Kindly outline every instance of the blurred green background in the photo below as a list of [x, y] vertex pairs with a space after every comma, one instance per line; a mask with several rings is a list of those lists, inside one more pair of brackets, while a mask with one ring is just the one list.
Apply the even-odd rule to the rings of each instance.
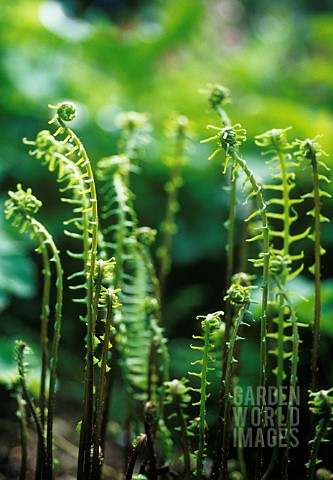
[[[227, 195], [223, 188], [221, 157], [207, 160], [213, 148], [210, 144], [200, 144], [200, 140], [208, 136], [206, 124], [219, 122], [209, 107], [205, 90], [207, 83], [218, 82], [231, 90], [232, 102], [227, 108], [233, 123], [239, 122], [248, 130], [248, 140], [243, 152], [254, 170], [264, 179], [263, 160], [254, 145], [254, 136], [272, 128], [293, 126], [292, 137], [303, 138], [323, 134], [321, 142], [326, 152], [333, 153], [333, 1], [206, 0], [88, 1], [66, 2], [31, 0], [0, 0], [0, 184], [1, 204], [5, 200], [8, 189], [15, 189], [17, 183], [32, 187], [34, 194], [43, 201], [40, 217], [54, 237], [63, 255], [66, 274], [71, 273], [72, 265], [65, 253], [69, 245], [61, 223], [71, 214], [60, 201], [56, 179], [28, 151], [21, 141], [23, 137], [34, 139], [37, 132], [46, 128], [50, 113], [47, 106], [66, 99], [78, 104], [79, 115], [73, 127], [83, 140], [94, 166], [101, 157], [115, 153], [120, 133], [115, 118], [119, 112], [132, 110], [147, 112], [152, 126], [151, 141], [146, 147], [146, 157], [141, 163], [141, 174], [132, 179], [140, 224], [157, 228], [163, 218], [165, 203], [164, 185], [170, 175], [164, 159], [170, 152], [170, 140], [164, 135], [165, 121], [174, 111], [187, 116], [195, 124], [195, 134], [188, 152], [188, 163], [183, 167], [184, 184], [180, 192], [181, 209], [177, 216], [178, 230], [173, 243], [173, 267], [167, 282], [165, 328], [170, 341], [173, 375], [183, 375], [189, 370], [191, 333], [195, 328], [195, 315], [220, 310], [224, 288], [225, 249], [226, 231], [223, 224], [227, 217]], [[0, 241], [0, 381], [6, 382], [15, 368], [11, 358], [12, 339], [21, 337], [34, 345], [38, 340], [40, 305], [40, 261], [29, 238], [20, 238], [1, 214]], [[74, 381], [83, 370], [84, 330], [78, 319], [79, 310], [66, 293], [62, 340], [61, 379], [68, 400], [80, 398], [81, 385]], [[327, 251], [323, 263], [324, 293], [321, 373], [325, 388], [333, 383], [332, 358], [333, 225], [324, 224], [323, 243]], [[303, 275], [295, 290], [309, 292], [310, 304], [298, 307], [301, 321], [311, 322], [311, 285], [308, 275]], [[257, 360], [257, 337], [249, 335], [244, 351], [249, 361], [243, 364], [249, 377]], [[305, 175], [299, 191], [308, 191], [312, 188]], [[325, 215], [330, 216], [333, 202], [329, 199], [324, 208]], [[311, 256], [311, 245], [307, 244], [305, 254]]]

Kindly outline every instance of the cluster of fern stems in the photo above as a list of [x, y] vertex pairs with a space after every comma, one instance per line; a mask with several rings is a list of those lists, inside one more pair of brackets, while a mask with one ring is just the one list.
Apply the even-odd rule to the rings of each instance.
[[[292, 415], [296, 400], [295, 393], [299, 387], [298, 370], [302, 326], [297, 315], [297, 297], [291, 285], [304, 268], [302, 245], [307, 241], [313, 241], [314, 310], [312, 332], [311, 380], [309, 401], [313, 422], [307, 467], [309, 480], [314, 479], [320, 446], [331, 426], [333, 401], [332, 388], [318, 390], [317, 376], [320, 338], [321, 286], [321, 223], [329, 220], [322, 214], [322, 200], [330, 195], [323, 187], [329, 181], [324, 171], [328, 169], [322, 158], [326, 155], [316, 138], [288, 142], [289, 128], [274, 129], [257, 136], [255, 140], [272, 172], [271, 179], [262, 185], [241, 152], [247, 132], [240, 124], [233, 125], [225, 109], [230, 91], [219, 85], [209, 85], [209, 105], [217, 116], [217, 125], [207, 126], [214, 134], [200, 143], [215, 142], [215, 149], [208, 159], [220, 158], [223, 167], [224, 184], [229, 194], [229, 218], [224, 219], [227, 230], [226, 265], [220, 311], [198, 315], [201, 333], [193, 336], [193, 360], [189, 378], [171, 379], [169, 354], [163, 326], [167, 279], [172, 266], [172, 242], [177, 229], [180, 190], [192, 133], [192, 124], [185, 116], [175, 116], [168, 124], [171, 152], [166, 162], [170, 168], [170, 178], [166, 185], [166, 213], [159, 231], [140, 225], [131, 184], [132, 175], [139, 173], [150, 131], [146, 115], [132, 112], [120, 115], [118, 121], [121, 131], [117, 152], [93, 165], [83, 144], [69, 124], [77, 114], [75, 104], [65, 102], [52, 107], [51, 130], [40, 131], [34, 140], [23, 139], [30, 148], [30, 155], [41, 161], [57, 179], [63, 202], [72, 208], [72, 215], [65, 223], [65, 232], [77, 249], [66, 253], [77, 261], [78, 269], [69, 276], [70, 288], [75, 294], [74, 301], [83, 305], [80, 319], [86, 326], [86, 349], [82, 421], [76, 426], [80, 436], [77, 463], [77, 480], [100, 479], [109, 472], [112, 478], [143, 479], [174, 478], [176, 462], [184, 479], [270, 479], [275, 471], [284, 480], [288, 480], [292, 433]], [[42, 256], [43, 281], [40, 330], [41, 372], [39, 397], [34, 399], [29, 389], [29, 347], [23, 340], [16, 343], [15, 352], [18, 368], [18, 381], [15, 387], [21, 428], [22, 450], [21, 480], [26, 478], [30, 415], [34, 423], [38, 439], [35, 478], [50, 480], [57, 476], [53, 427], [64, 289], [61, 256], [50, 234], [37, 218], [41, 203], [30, 190], [18, 185], [6, 202], [6, 215], [22, 233], [28, 232], [37, 244], [36, 251]], [[277, 433], [276, 445], [268, 453], [260, 443], [256, 446], [252, 473], [247, 472], [243, 443], [238, 441], [235, 464], [231, 447], [232, 432], [246, 427], [238, 424], [234, 413], [244, 408], [236, 402], [234, 391], [242, 377], [242, 350], [248, 330], [258, 326], [259, 359], [257, 388], [266, 393], [259, 398], [260, 419], [258, 428], [263, 434], [267, 428], [267, 392], [272, 385], [277, 391], [274, 419], [277, 432], [280, 412], [284, 418], [285, 434]], [[123, 475], [112, 470], [112, 457], [104, 457], [116, 377], [120, 375], [126, 392], [126, 417], [123, 425], [127, 459]], [[220, 376], [215, 440], [211, 446], [208, 441], [207, 413], [212, 380]], [[297, 177], [304, 169], [309, 171], [313, 181], [313, 190], [298, 197], [294, 195]], [[302, 203], [309, 205], [308, 214], [312, 220], [307, 228], [300, 227], [298, 208]], [[243, 231], [241, 245], [237, 244], [236, 229]], [[180, 449], [182, 453], [178, 461], [173, 453]], [[240, 223], [240, 210], [245, 212], [245, 220]], [[172, 428], [180, 431], [178, 442]]]

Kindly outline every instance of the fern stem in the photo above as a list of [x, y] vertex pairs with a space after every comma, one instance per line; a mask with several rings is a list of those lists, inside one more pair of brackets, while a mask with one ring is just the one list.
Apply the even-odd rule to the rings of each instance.
[[[246, 163], [239, 155], [237, 151], [234, 147], [229, 147], [229, 154], [244, 172], [252, 188], [255, 195], [261, 219], [261, 225], [263, 244], [263, 251], [261, 255], [263, 263], [262, 283], [261, 288], [262, 292], [261, 305], [260, 354], [260, 370], [259, 387], [266, 388], [267, 384], [267, 317], [268, 295], [269, 256], [269, 230], [267, 218], [266, 205], [264, 201], [261, 189], [254, 176], [253, 172], [249, 168]], [[258, 447], [257, 454], [256, 478], [260, 478], [260, 474], [262, 466], [262, 454], [261, 447]], [[260, 397], [261, 423], [263, 429], [265, 422], [265, 407]]]
[[132, 478], [134, 471], [135, 464], [140, 453], [145, 446], [145, 445], [147, 441], [147, 436], [146, 434], [142, 434], [137, 441], [135, 445], [132, 453], [129, 460], [126, 472], [125, 479], [126, 480], [132, 480]]
[[207, 393], [207, 387], [210, 383], [208, 382], [207, 375], [209, 371], [214, 370], [214, 368], [208, 366], [209, 362], [212, 362], [213, 360], [209, 352], [213, 346], [210, 342], [210, 337], [214, 334], [214, 330], [220, 327], [220, 316], [224, 314], [221, 310], [203, 317], [198, 315], [197, 319], [203, 318], [201, 325], [203, 332], [203, 336], [193, 336], [193, 338], [202, 340], [204, 345], [201, 347], [191, 345], [191, 348], [197, 350], [202, 351], [202, 358], [192, 362], [192, 365], [199, 364], [201, 365], [200, 373], [193, 372], [189, 372], [189, 374], [200, 378], [200, 388], [192, 388], [192, 390], [200, 393], [200, 400], [192, 405], [199, 405], [199, 422], [198, 426], [199, 430], [199, 435], [198, 448], [196, 452], [196, 457], [197, 461], [195, 474], [198, 479], [202, 479], [204, 476], [204, 460], [206, 452], [206, 402], [209, 395]]
[[62, 118], [58, 114], [57, 119], [60, 125], [61, 129], [67, 136], [74, 146], [73, 151], [77, 150], [79, 157], [77, 164], [82, 166], [86, 171], [87, 177], [85, 181], [89, 186], [87, 190], [90, 194], [91, 217], [89, 220], [89, 231], [91, 231], [91, 242], [86, 269], [88, 278], [87, 281], [87, 355], [85, 381], [84, 410], [81, 428], [78, 467], [78, 478], [85, 480], [89, 478], [91, 465], [90, 452], [92, 442], [93, 428], [94, 386], [94, 332], [97, 312], [95, 309], [94, 274], [97, 255], [98, 241], [98, 210], [97, 195], [92, 168], [86, 151], [76, 134], [71, 130]]
[[[41, 250], [43, 265], [43, 288], [42, 303], [41, 324], [40, 336], [41, 354], [41, 371], [40, 388], [39, 401], [41, 422], [44, 429], [45, 425], [46, 393], [46, 380], [48, 368], [48, 360], [49, 356], [48, 349], [48, 327], [50, 311], [50, 300], [51, 278], [50, 262], [47, 250], [42, 239], [39, 239]], [[42, 446], [38, 439], [35, 477], [35, 480], [40, 480], [42, 475]]]
[[[225, 422], [223, 416], [227, 399], [226, 398], [225, 384], [224, 380], [226, 376], [226, 369], [228, 350], [228, 343], [230, 338], [231, 320], [231, 314], [230, 301], [225, 304], [225, 314], [224, 321], [225, 325], [224, 340], [222, 343], [222, 371], [221, 378], [217, 436], [215, 444], [215, 448], [211, 479], [217, 478], [219, 474], [219, 470], [222, 459], [222, 446]], [[233, 174], [233, 168], [231, 165], [228, 170], [228, 174], [229, 184], [228, 188], [229, 194], [229, 205], [228, 220], [224, 223], [227, 229], [226, 258], [225, 289], [227, 289], [231, 283], [231, 278], [234, 271], [234, 248], [235, 226], [236, 217], [235, 212], [237, 201], [236, 195], [237, 191], [237, 173]], [[214, 95], [211, 95], [210, 102], [213, 108], [219, 117], [221, 122], [226, 126], [231, 126], [231, 121], [225, 110], [222, 106], [228, 93], [224, 88], [217, 85], [212, 93], [217, 92], [217, 98], [214, 102]]]
[[43, 454], [42, 457], [44, 461], [42, 466], [45, 466], [47, 461], [47, 451], [45, 438], [43, 428], [39, 414], [36, 406], [27, 386], [25, 374], [25, 368], [26, 364], [24, 361], [25, 349], [27, 348], [27, 344], [21, 340], [16, 342], [17, 361], [19, 377], [20, 382], [24, 399], [27, 403], [36, 426], [37, 435], [39, 439]]
[[92, 474], [93, 472], [93, 478], [99, 478], [99, 473], [101, 466], [99, 458], [103, 453], [101, 450], [101, 442], [103, 419], [105, 396], [105, 388], [107, 369], [107, 364], [111, 329], [112, 327], [113, 290], [108, 289], [107, 296], [107, 310], [105, 328], [102, 351], [102, 355], [100, 369], [100, 374], [98, 388], [98, 394], [96, 404], [96, 416], [94, 432], [93, 465]]
[[227, 480], [227, 467], [229, 455], [229, 446], [231, 427], [232, 386], [233, 386], [232, 376], [233, 366], [237, 361], [234, 357], [235, 345], [237, 340], [239, 340], [238, 333], [240, 326], [244, 323], [243, 320], [249, 306], [249, 302], [239, 308], [237, 313], [234, 327], [228, 345], [228, 351], [226, 364], [225, 389], [225, 403], [223, 415], [224, 425], [222, 441], [222, 457], [220, 475], [221, 480]]
[[[53, 465], [53, 431], [54, 409], [54, 404], [55, 388], [57, 375], [58, 353], [61, 334], [61, 326], [63, 295], [63, 271], [58, 251], [52, 237], [41, 223], [34, 218], [30, 218], [31, 228], [36, 234], [39, 239], [43, 241], [41, 247], [43, 252], [45, 244], [48, 246], [52, 254], [51, 261], [55, 262], [56, 274], [56, 301], [55, 306], [54, 329], [50, 362], [50, 374], [49, 383], [48, 406], [46, 437], [47, 458], [46, 467], [45, 478], [52, 479]], [[42, 420], [41, 423], [43, 427]]]
[[312, 333], [311, 375], [311, 379], [310, 388], [313, 392], [317, 390], [318, 355], [320, 343], [320, 327], [321, 305], [321, 227], [320, 212], [321, 206], [319, 177], [316, 153], [312, 140], [306, 140], [307, 147], [308, 147], [310, 156], [313, 176], [314, 210], [314, 248], [315, 264], [314, 269], [315, 285], [314, 308], [314, 317]]
[[299, 357], [298, 355], [299, 345], [299, 337], [296, 313], [294, 309], [287, 291], [278, 278], [274, 278], [277, 284], [279, 289], [285, 298], [289, 309], [292, 329], [292, 345], [291, 368], [288, 399], [286, 419], [286, 429], [285, 438], [286, 446], [283, 454], [282, 471], [282, 480], [288, 480], [288, 475], [289, 449], [291, 427], [290, 423], [291, 419], [291, 410], [293, 406], [297, 387], [297, 369]]
[[178, 404], [175, 404], [175, 408], [178, 421], [180, 427], [181, 437], [181, 441], [183, 450], [184, 460], [184, 480], [191, 480], [192, 476], [191, 471], [190, 448], [189, 438], [187, 432], [187, 424], [182, 407], [179, 402]]
[[209, 343], [211, 333], [209, 320], [203, 320], [204, 334], [204, 345], [202, 361], [201, 377], [201, 381], [200, 388], [201, 396], [199, 418], [199, 442], [197, 454], [196, 475], [197, 479], [202, 479], [204, 475], [204, 459], [206, 443], [205, 441], [206, 431], [206, 405], [207, 395], [206, 391], [207, 383], [208, 363], [209, 355]]
[[54, 408], [55, 385], [56, 385], [59, 344], [61, 335], [62, 306], [63, 302], [63, 271], [58, 251], [54, 242], [51, 236], [38, 221], [34, 221], [37, 225], [38, 231], [43, 232], [46, 241], [52, 253], [51, 261], [55, 261], [56, 275], [56, 297], [55, 310], [54, 329], [50, 362], [49, 396], [48, 401], [47, 430], [47, 456], [49, 477], [46, 477], [52, 479], [53, 463], [53, 430]]
[[[276, 385], [278, 398], [277, 399], [277, 410], [280, 406], [282, 402], [282, 390], [284, 367], [284, 341], [283, 339], [284, 335], [285, 307], [282, 293], [278, 295], [279, 299], [278, 310], [279, 315], [278, 316], [277, 359], [276, 372]], [[260, 480], [267, 480], [275, 466], [276, 461], [278, 457], [278, 442], [273, 448], [272, 455], [266, 470]], [[278, 421], [278, 413], [276, 410], [275, 424], [277, 433], [279, 428]]]
[[29, 435], [27, 421], [25, 405], [25, 402], [22, 397], [21, 393], [17, 393], [18, 414], [20, 419], [21, 441], [22, 454], [21, 461], [20, 476], [20, 480], [26, 480], [27, 466], [27, 447]]

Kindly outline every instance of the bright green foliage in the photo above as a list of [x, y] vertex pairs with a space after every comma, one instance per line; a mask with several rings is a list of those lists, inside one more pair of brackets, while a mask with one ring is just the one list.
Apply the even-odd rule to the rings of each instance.
[[[290, 152], [292, 145], [288, 142], [286, 137], [290, 128], [284, 129], [273, 129], [261, 135], [256, 136], [256, 144], [265, 149], [264, 155], [271, 156], [267, 163], [273, 171], [272, 176], [273, 183], [263, 187], [271, 193], [271, 198], [266, 202], [268, 206], [273, 206], [267, 214], [268, 218], [278, 224], [276, 227], [272, 226], [269, 233], [272, 243], [272, 254], [284, 257], [284, 261], [288, 263], [291, 273], [287, 276], [294, 279], [302, 270], [303, 264], [296, 271], [292, 263], [303, 258], [302, 252], [294, 254], [291, 253], [291, 245], [307, 236], [309, 232], [309, 228], [305, 229], [301, 233], [293, 234], [291, 230], [293, 225], [298, 219], [298, 215], [295, 209], [295, 205], [301, 204], [303, 200], [299, 198], [292, 198], [292, 191], [296, 185], [295, 168], [297, 166]], [[280, 245], [275, 244], [280, 240]]]

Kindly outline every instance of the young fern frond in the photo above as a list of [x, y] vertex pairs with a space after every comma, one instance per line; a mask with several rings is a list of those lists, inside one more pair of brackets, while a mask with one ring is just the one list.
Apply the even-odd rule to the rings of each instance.
[[168, 420], [175, 417], [177, 421], [177, 425], [176, 429], [180, 431], [181, 441], [183, 453], [182, 457], [184, 466], [184, 480], [191, 480], [191, 475], [192, 471], [191, 464], [191, 460], [194, 457], [191, 453], [191, 449], [189, 437], [194, 434], [188, 428], [188, 421], [189, 415], [183, 411], [188, 407], [192, 397], [189, 395], [190, 387], [186, 386], [188, 380], [184, 379], [179, 380], [175, 379], [165, 383], [166, 391], [165, 400], [165, 404], [172, 406], [174, 410], [172, 414], [169, 415]]
[[285, 308], [289, 309], [288, 316], [290, 320], [292, 333], [289, 339], [292, 343], [292, 348], [290, 356], [289, 354], [291, 365], [289, 388], [289, 392], [287, 400], [286, 427], [285, 438], [286, 442], [286, 446], [284, 450], [282, 468], [282, 476], [283, 480], [288, 480], [288, 474], [289, 452], [290, 445], [291, 425], [291, 417], [292, 409], [294, 404], [298, 378], [297, 377], [297, 372], [299, 357], [299, 348], [300, 340], [298, 330], [297, 316], [288, 292], [285, 287], [280, 281], [278, 277], [274, 277], [280, 293], [284, 298], [286, 303]]
[[[250, 189], [250, 193], [245, 201], [245, 205], [253, 196], [256, 199], [257, 209], [247, 217], [246, 221], [259, 216], [262, 224], [258, 227], [259, 233], [248, 240], [253, 242], [258, 240], [262, 241], [262, 249], [258, 258], [250, 260], [256, 265], [262, 267], [262, 283], [261, 288], [262, 292], [261, 303], [261, 329], [260, 336], [261, 340], [260, 355], [260, 374], [259, 387], [265, 387], [267, 383], [267, 319], [268, 297], [268, 282], [270, 251], [269, 250], [269, 230], [266, 204], [263, 197], [262, 188], [257, 181], [252, 170], [248, 166], [246, 162], [239, 154], [239, 147], [246, 139], [246, 131], [238, 124], [232, 127], [226, 127], [222, 128], [211, 126], [207, 128], [212, 128], [219, 133], [210, 138], [202, 141], [202, 143], [207, 142], [212, 140], [217, 142], [218, 147], [209, 158], [213, 157], [218, 153], [225, 150], [226, 156], [224, 171], [231, 160], [233, 163], [233, 170], [234, 174], [240, 169], [245, 174], [244, 187], [248, 185]], [[261, 474], [262, 456], [259, 450], [258, 456], [257, 469], [257, 477]], [[263, 402], [260, 406], [261, 411], [262, 427], [264, 424], [264, 420], [265, 408]]]
[[[42, 224], [34, 218], [40, 207], [41, 203], [32, 193], [31, 189], [23, 190], [21, 185], [19, 184], [16, 192], [9, 191], [9, 199], [5, 202], [6, 210], [6, 218], [13, 220], [13, 225], [20, 228], [20, 233], [30, 230], [32, 238], [36, 238], [39, 244], [37, 251], [45, 256], [49, 254], [49, 262], [55, 263], [56, 277], [56, 294], [54, 320], [54, 330], [50, 361], [50, 376], [49, 381], [47, 425], [46, 432], [46, 442], [47, 454], [45, 458], [45, 466], [44, 475], [46, 479], [51, 479], [53, 468], [53, 429], [54, 407], [54, 401], [57, 371], [59, 345], [61, 333], [61, 327], [63, 296], [63, 272], [58, 250], [54, 242], [52, 237]], [[42, 307], [48, 309], [48, 305]], [[42, 418], [44, 420], [44, 412]]]
[[[146, 444], [147, 440], [147, 435], [145, 434], [140, 434], [135, 440], [132, 445], [133, 447], [133, 451], [129, 459], [127, 468], [126, 473], [125, 480], [131, 480], [135, 478], [135, 475], [133, 475], [136, 462], [140, 452], [143, 450]], [[141, 475], [141, 477], [148, 478], [142, 475]]]
[[[66, 153], [66, 157], [70, 158], [81, 171], [81, 177], [84, 183], [84, 190], [79, 192], [87, 198], [89, 203], [79, 212], [87, 214], [88, 218], [88, 224], [83, 234], [88, 233], [89, 237], [89, 248], [87, 257], [85, 260], [85, 270], [87, 278], [86, 284], [87, 326], [87, 358], [86, 365], [84, 411], [80, 435], [80, 443], [78, 465], [78, 478], [88, 478], [91, 466], [90, 450], [92, 441], [94, 373], [94, 336], [97, 312], [96, 309], [96, 301], [94, 287], [94, 276], [95, 266], [97, 259], [97, 253], [99, 236], [98, 223], [99, 225], [97, 196], [93, 172], [88, 155], [83, 145], [75, 133], [68, 126], [66, 122], [72, 121], [76, 116], [76, 109], [75, 105], [69, 102], [65, 102], [59, 105], [49, 107], [57, 111], [49, 123], [58, 123], [59, 127], [53, 136], [57, 139], [69, 149]], [[78, 234], [78, 238], [82, 238], [82, 234]]]
[[[99, 302], [99, 306], [105, 306], [106, 310], [105, 325], [104, 333], [99, 337], [102, 344], [101, 360], [98, 362], [99, 370], [99, 379], [97, 391], [95, 420], [94, 423], [94, 436], [92, 470], [93, 478], [100, 478], [101, 458], [103, 458], [103, 440], [102, 435], [105, 410], [105, 404], [106, 394], [105, 389], [107, 373], [111, 370], [107, 363], [108, 363], [108, 353], [112, 346], [110, 341], [111, 331], [115, 328], [112, 326], [113, 316], [113, 308], [119, 307], [115, 294], [117, 293], [110, 288], [106, 289], [105, 286], [101, 294], [101, 301]], [[103, 270], [103, 266], [101, 266], [101, 270]]]
[[232, 331], [230, 335], [230, 339], [227, 343], [226, 374], [224, 381], [224, 388], [226, 400], [224, 404], [224, 412], [222, 412], [225, 426], [224, 425], [222, 440], [222, 453], [220, 469], [220, 478], [227, 478], [227, 472], [229, 453], [229, 445], [231, 425], [231, 411], [233, 395], [232, 396], [233, 380], [233, 367], [239, 360], [235, 358], [236, 342], [245, 339], [239, 335], [239, 330], [241, 326], [250, 326], [247, 322], [247, 317], [253, 317], [248, 309], [251, 301], [251, 289], [255, 288], [247, 284], [243, 284], [243, 279], [247, 277], [242, 273], [234, 276], [233, 279], [234, 280], [227, 292], [226, 298], [235, 309]]
[[[229, 200], [229, 210], [228, 219], [224, 223], [227, 233], [227, 240], [225, 248], [226, 256], [225, 289], [231, 284], [231, 279], [234, 271], [235, 237], [237, 194], [237, 180], [238, 176], [234, 169], [234, 164], [229, 164], [228, 169], [225, 168], [223, 173], [227, 179], [227, 185], [224, 189], [228, 192]], [[222, 447], [225, 424], [223, 417], [227, 399], [225, 389], [225, 383], [228, 348], [227, 346], [230, 338], [231, 330], [231, 314], [230, 303], [226, 302], [225, 307], [224, 325], [225, 323], [224, 340], [222, 343], [222, 368], [218, 422], [218, 430], [216, 438], [214, 458], [211, 479], [219, 477], [219, 471], [222, 460]], [[209, 103], [211, 107], [217, 114], [222, 124], [226, 127], [231, 127], [231, 121], [223, 106], [229, 101], [229, 90], [218, 84], [208, 84], [209, 91], [205, 92], [209, 95]]]
[[[291, 194], [296, 185], [294, 172], [296, 164], [290, 153], [292, 146], [287, 140], [287, 134], [291, 127], [284, 129], [273, 129], [261, 135], [256, 136], [256, 144], [261, 147], [265, 148], [264, 155], [269, 155], [271, 159], [266, 162], [273, 171], [272, 179], [277, 181], [275, 183], [264, 186], [265, 190], [271, 191], [272, 197], [266, 203], [273, 206], [275, 211], [268, 211], [267, 216], [271, 219], [280, 223], [280, 228], [270, 228], [270, 236], [272, 240], [272, 253], [289, 259], [291, 273], [288, 278], [294, 278], [302, 271], [303, 264], [297, 270], [293, 267], [292, 263], [303, 258], [303, 252], [291, 254], [291, 245], [308, 236], [310, 228], [308, 228], [297, 234], [293, 234], [291, 230], [293, 225], [298, 219], [298, 215], [295, 209], [295, 205], [303, 202], [303, 198], [292, 198]], [[280, 238], [280, 245], [275, 244]]]
[[201, 358], [192, 362], [192, 365], [200, 365], [200, 372], [187, 372], [191, 375], [200, 378], [200, 388], [191, 388], [191, 390], [200, 394], [200, 400], [192, 404], [197, 405], [200, 407], [199, 420], [199, 442], [197, 451], [195, 452], [196, 456], [196, 469], [195, 474], [196, 478], [201, 479], [203, 478], [204, 461], [206, 454], [206, 437], [205, 433], [206, 429], [206, 402], [209, 396], [207, 392], [207, 387], [210, 383], [208, 380], [208, 372], [215, 369], [209, 365], [213, 362], [210, 352], [213, 346], [212, 341], [214, 334], [220, 327], [222, 311], [217, 311], [217, 312], [203, 316], [198, 316], [197, 319], [201, 321], [201, 327], [203, 331], [203, 336], [193, 336], [193, 339], [203, 341], [203, 346], [191, 345], [192, 350], [202, 351]]
[[[63, 224], [71, 228], [64, 230], [65, 235], [76, 240], [79, 240], [82, 245], [83, 250], [80, 252], [67, 252], [69, 256], [81, 260], [83, 264], [81, 271], [77, 271], [69, 277], [70, 282], [76, 280], [76, 285], [70, 285], [70, 288], [76, 292], [82, 291], [86, 292], [87, 286], [87, 282], [86, 265], [88, 260], [91, 241], [89, 225], [89, 197], [83, 193], [85, 190], [85, 184], [80, 167], [72, 160], [65, 155], [69, 150], [68, 146], [56, 140], [52, 134], [47, 130], [42, 130], [37, 135], [35, 141], [24, 139], [24, 143], [35, 148], [30, 150], [29, 154], [36, 157], [37, 159], [41, 159], [51, 172], [57, 172], [57, 181], [64, 185], [59, 189], [62, 194], [67, 194], [61, 198], [62, 202], [66, 203], [72, 206], [73, 210], [73, 216]], [[86, 296], [77, 297], [72, 300], [79, 303], [87, 303]], [[77, 284], [78, 279], [82, 280]]]
[[314, 438], [309, 443], [311, 447], [309, 462], [306, 465], [308, 472], [307, 476], [308, 480], [315, 478], [315, 467], [322, 461], [318, 459], [318, 453], [321, 442], [325, 442], [325, 433], [330, 430], [331, 430], [333, 421], [333, 387], [327, 391], [323, 390], [316, 392], [309, 391], [309, 403], [311, 412], [320, 419], [317, 422]]
[[304, 141], [296, 140], [295, 145], [298, 149], [295, 153], [301, 163], [310, 164], [312, 173], [313, 185], [313, 189], [310, 193], [303, 195], [303, 199], [313, 199], [313, 208], [307, 213], [314, 218], [313, 230], [309, 237], [314, 243], [314, 263], [309, 270], [314, 275], [315, 281], [315, 295], [314, 318], [312, 330], [313, 340], [311, 362], [311, 391], [317, 390], [317, 373], [318, 355], [320, 340], [321, 293], [321, 256], [325, 253], [325, 249], [321, 246], [321, 223], [330, 221], [321, 213], [322, 199], [327, 197], [330, 198], [330, 194], [324, 190], [323, 183], [331, 183], [327, 176], [319, 172], [330, 170], [323, 161], [317, 159], [322, 156], [327, 156], [317, 141], [318, 137], [312, 140], [308, 139]]

